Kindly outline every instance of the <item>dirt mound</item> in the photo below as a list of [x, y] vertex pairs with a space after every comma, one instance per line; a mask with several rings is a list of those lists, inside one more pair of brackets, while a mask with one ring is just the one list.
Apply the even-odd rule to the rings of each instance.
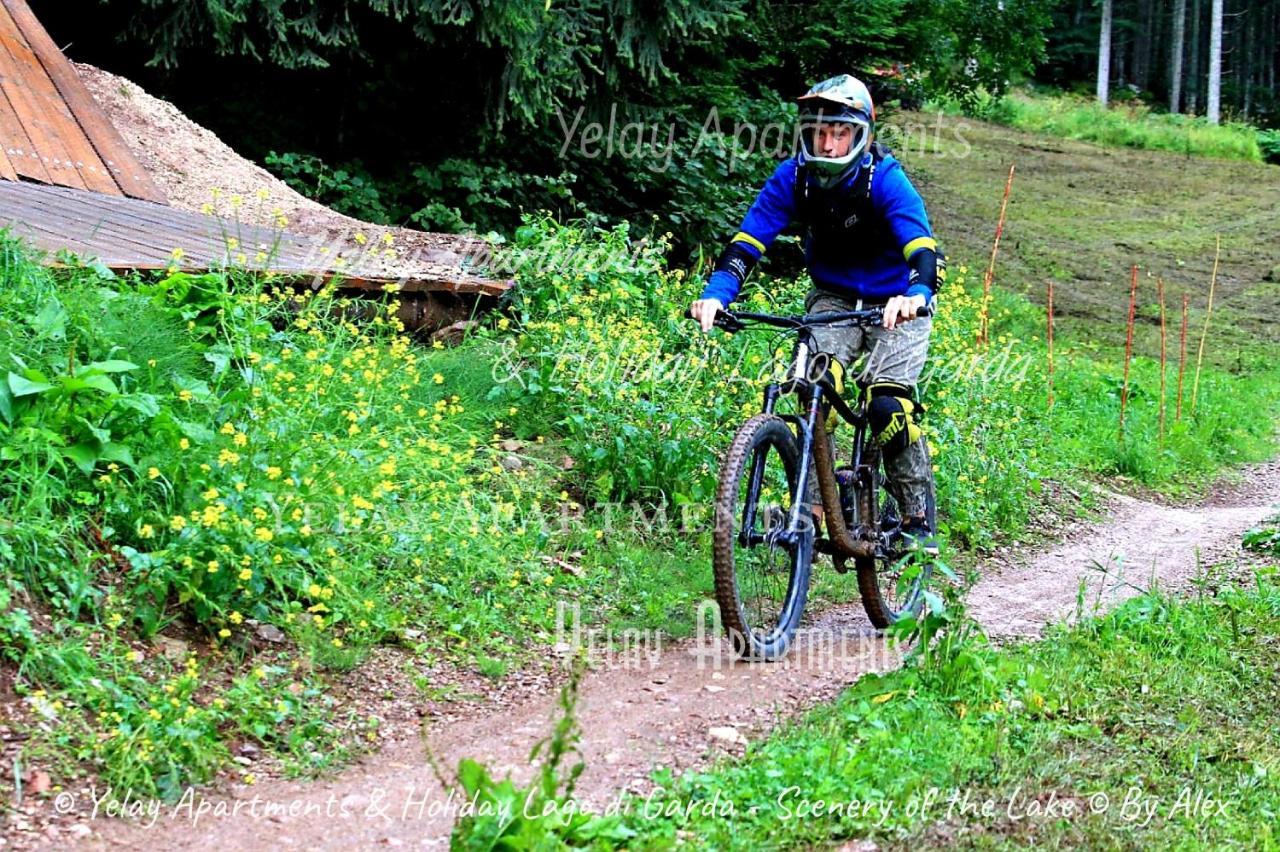
[[[376, 262], [361, 269], [361, 273], [404, 279], [457, 270], [468, 249], [467, 237], [376, 225], [345, 216], [301, 195], [260, 166], [239, 155], [212, 132], [189, 119], [175, 105], [155, 97], [128, 80], [87, 64], [72, 63], [87, 87], [135, 154], [176, 208], [209, 213], [240, 222], [274, 228], [284, 221], [288, 231], [320, 239], [334, 251], [354, 251]], [[363, 249], [368, 244], [379, 247], [375, 254]]]

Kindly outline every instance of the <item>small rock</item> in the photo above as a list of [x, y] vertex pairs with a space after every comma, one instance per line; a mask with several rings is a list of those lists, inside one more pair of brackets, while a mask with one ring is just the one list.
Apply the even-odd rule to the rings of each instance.
[[286, 635], [275, 625], [263, 623], [258, 625], [255, 631], [256, 636], [264, 641], [275, 643], [283, 643], [286, 639]]
[[502, 458], [499, 463], [502, 468], [507, 471], [513, 471], [521, 469], [524, 465], [523, 461], [516, 455], [507, 455]]
[[92, 830], [86, 825], [82, 823], [74, 823], [67, 829], [70, 834], [79, 838], [83, 838], [92, 834]]
[[245, 741], [238, 749], [239, 754], [249, 757], [253, 757], [260, 754], [260, 749], [257, 745], [250, 741]]
[[724, 691], [724, 687], [716, 685], [710, 684], [704, 685], [704, 690], [710, 693], [718, 693]]
[[189, 654], [189, 647], [188, 643], [182, 640], [164, 636], [157, 636], [155, 639], [156, 644], [161, 648], [161, 653], [165, 658], [175, 662], [184, 662]]
[[408, 641], [420, 641], [423, 635], [422, 631], [415, 629], [406, 629], [402, 631], [403, 638]]
[[233, 758], [233, 761], [241, 765], [248, 766], [252, 764], [252, 761], [248, 757], [242, 756], [237, 756]]
[[736, 728], [729, 726], [719, 726], [708, 729], [708, 736], [713, 739], [732, 745], [746, 745], [747, 741], [743, 736]]
[[29, 775], [27, 781], [30, 792], [37, 794], [41, 794], [46, 792], [50, 789], [51, 783], [51, 779], [47, 772], [38, 769], [32, 771]]
[[511, 453], [519, 452], [526, 445], [522, 442], [514, 439], [505, 439], [500, 444], [501, 448], [506, 452]]
[[454, 345], [461, 342], [469, 330], [477, 324], [472, 320], [464, 320], [452, 324], [436, 331], [431, 334], [432, 343], [438, 341], [448, 345]]
[[358, 794], [353, 794], [348, 795], [341, 800], [342, 811], [346, 813], [357, 814], [364, 811], [367, 807], [370, 801], [368, 797]]

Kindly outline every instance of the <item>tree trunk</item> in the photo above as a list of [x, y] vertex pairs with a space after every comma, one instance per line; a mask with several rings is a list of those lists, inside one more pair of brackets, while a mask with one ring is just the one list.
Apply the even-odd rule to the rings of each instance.
[[1180, 112], [1181, 106], [1183, 63], [1185, 32], [1186, 0], [1176, 0], [1173, 15], [1173, 25], [1170, 90], [1170, 112], [1175, 113]]
[[1280, 33], [1280, 4], [1272, 3], [1271, 19], [1262, 39], [1262, 53], [1264, 76], [1260, 77], [1260, 81], [1265, 79], [1265, 85], [1273, 100], [1276, 96], [1275, 75], [1277, 53], [1275, 45], [1275, 39]]
[[1245, 121], [1249, 120], [1251, 114], [1253, 99], [1253, 86], [1254, 68], [1253, 64], [1254, 44], [1254, 31], [1256, 27], [1255, 22], [1244, 20], [1242, 24], [1241, 44], [1243, 49], [1241, 75], [1243, 90], [1242, 117]]
[[[1099, 42], [1097, 78], [1097, 96], [1099, 103], [1104, 106], [1108, 105], [1109, 92], [1113, 0], [1102, 0], [1103, 3]], [[1222, 0], [1214, 0], [1220, 3]]]
[[1223, 0], [1212, 0], [1207, 99], [1206, 115], [1211, 124], [1220, 124], [1220, 109], [1222, 57]]
[[1202, 10], [1201, 0], [1193, 0], [1191, 21], [1192, 25], [1191, 44], [1191, 58], [1188, 79], [1188, 114], [1196, 115], [1201, 89], [1201, 60], [1200, 41]]

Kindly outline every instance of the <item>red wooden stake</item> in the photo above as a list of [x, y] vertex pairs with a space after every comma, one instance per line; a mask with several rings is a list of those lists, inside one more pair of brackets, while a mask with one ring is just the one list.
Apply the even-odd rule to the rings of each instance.
[[1161, 344], [1160, 353], [1160, 389], [1159, 422], [1158, 430], [1159, 440], [1163, 442], [1164, 436], [1166, 413], [1166, 378], [1167, 346], [1166, 315], [1165, 295], [1164, 286], [1162, 278], [1157, 278], [1157, 284], [1160, 315]]
[[991, 287], [994, 277], [994, 268], [1004, 224], [1010, 192], [1015, 170], [1015, 165], [1011, 164], [1005, 188], [992, 250], [988, 267], [984, 276], [983, 291], [983, 300], [981, 308], [978, 341], [979, 346], [985, 347], [988, 339], [988, 317]]
[[1175, 422], [1180, 420], [1182, 411], [1184, 378], [1187, 352], [1187, 344], [1189, 295], [1184, 292], [1182, 310], [1180, 354], [1177, 389], [1177, 398], [1175, 418]]
[[1054, 389], [1053, 385], [1054, 373], [1053, 342], [1053, 333], [1054, 329], [1053, 314], [1054, 282], [1049, 279], [1048, 284], [1047, 313], [1047, 336], [1048, 358], [1048, 408], [1052, 409], [1054, 402]]
[[1138, 280], [1138, 268], [1135, 264], [1131, 270], [1131, 290], [1128, 316], [1124, 370], [1119, 420], [1119, 438], [1123, 442], [1124, 434], [1124, 422], [1127, 403], [1130, 362], [1132, 353], [1136, 307], [1136, 296]]

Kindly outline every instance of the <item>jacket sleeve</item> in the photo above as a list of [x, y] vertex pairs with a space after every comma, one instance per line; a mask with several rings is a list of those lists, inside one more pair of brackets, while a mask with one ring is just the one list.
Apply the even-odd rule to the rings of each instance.
[[[882, 211], [906, 263], [911, 266], [913, 256], [922, 251], [936, 253], [937, 245], [932, 233], [923, 200], [897, 161], [892, 159], [876, 176], [873, 186], [873, 204]], [[906, 296], [922, 295], [928, 300], [932, 298], [933, 289], [926, 284], [918, 283], [908, 288]]]
[[793, 157], [780, 163], [756, 198], [743, 220], [739, 229], [719, 258], [702, 294], [703, 299], [717, 299], [726, 306], [737, 296], [746, 277], [759, 259], [777, 237], [791, 222], [794, 215], [794, 184], [796, 173], [796, 164]]

